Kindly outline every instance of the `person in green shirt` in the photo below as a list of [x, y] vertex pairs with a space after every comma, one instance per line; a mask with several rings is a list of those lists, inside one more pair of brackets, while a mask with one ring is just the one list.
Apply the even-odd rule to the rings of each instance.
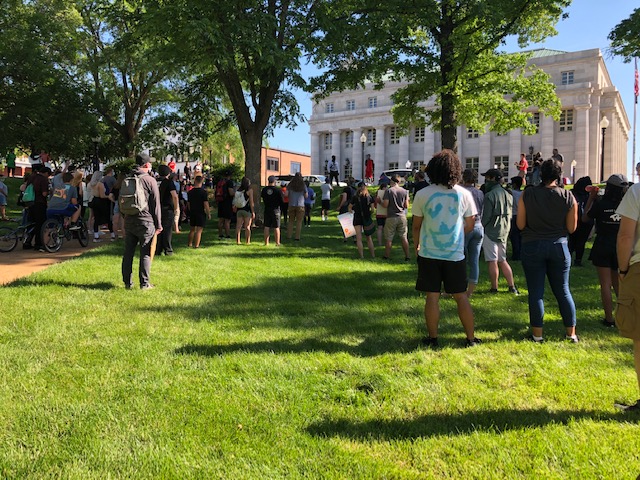
[[13, 150], [12, 150], [6, 155], [7, 169], [7, 176], [10, 177], [14, 177], [15, 175], [16, 160], [16, 156]]

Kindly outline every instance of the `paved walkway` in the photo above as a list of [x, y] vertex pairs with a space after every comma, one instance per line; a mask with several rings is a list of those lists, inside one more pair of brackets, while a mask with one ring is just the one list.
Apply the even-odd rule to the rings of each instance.
[[36, 250], [22, 250], [20, 243], [12, 252], [6, 253], [0, 252], [0, 286], [9, 283], [19, 278], [24, 277], [53, 265], [78, 256], [95, 247], [109, 243], [108, 237], [102, 236], [103, 241], [100, 243], [93, 243], [90, 238], [90, 244], [86, 247], [81, 247], [77, 240], [65, 241], [64, 242], [60, 251], [54, 254], [40, 252]]

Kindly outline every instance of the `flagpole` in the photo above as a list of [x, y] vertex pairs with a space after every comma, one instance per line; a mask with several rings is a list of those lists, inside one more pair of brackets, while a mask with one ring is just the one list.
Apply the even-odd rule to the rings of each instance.
[[637, 111], [638, 97], [640, 88], [639, 81], [639, 76], [637, 62], [637, 57], [634, 60], [635, 65], [634, 74], [634, 108], [633, 129], [632, 152], [632, 178], [635, 178], [636, 182], [640, 180], [638, 177], [637, 169], [635, 168], [637, 160], [636, 157], [636, 143], [637, 121]]

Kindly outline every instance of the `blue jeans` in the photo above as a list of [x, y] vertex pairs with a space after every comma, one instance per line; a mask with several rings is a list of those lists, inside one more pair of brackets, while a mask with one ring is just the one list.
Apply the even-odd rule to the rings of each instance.
[[465, 255], [469, 272], [468, 279], [469, 283], [476, 285], [478, 284], [479, 274], [479, 257], [484, 234], [484, 230], [481, 224], [476, 224], [473, 230], [465, 235]]
[[566, 236], [555, 240], [539, 240], [523, 243], [521, 249], [521, 260], [527, 283], [530, 323], [531, 327], [543, 327], [545, 276], [547, 277], [553, 293], [557, 300], [561, 316], [565, 327], [574, 327], [576, 323], [576, 308], [569, 287], [569, 274], [571, 259]]

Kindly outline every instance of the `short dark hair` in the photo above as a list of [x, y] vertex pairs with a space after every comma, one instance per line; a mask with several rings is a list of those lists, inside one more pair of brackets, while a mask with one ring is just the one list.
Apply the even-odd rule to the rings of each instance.
[[519, 176], [516, 176], [511, 178], [512, 187], [514, 187], [519, 190], [520, 190], [523, 184], [523, 178]]
[[69, 183], [73, 178], [73, 173], [70, 172], [66, 172], [62, 174], [62, 179], [64, 183]]
[[478, 182], [478, 173], [475, 169], [468, 168], [464, 170], [462, 177], [464, 182], [466, 183], [470, 183], [474, 184]]
[[541, 175], [541, 180], [543, 184], [549, 184], [556, 180], [560, 183], [562, 176], [562, 168], [561, 163], [553, 159], [549, 159], [544, 161], [541, 165], [540, 169]]
[[451, 189], [460, 182], [462, 175], [460, 161], [456, 154], [450, 149], [445, 149], [435, 154], [429, 162], [427, 166], [426, 172], [432, 183], [444, 186]]

